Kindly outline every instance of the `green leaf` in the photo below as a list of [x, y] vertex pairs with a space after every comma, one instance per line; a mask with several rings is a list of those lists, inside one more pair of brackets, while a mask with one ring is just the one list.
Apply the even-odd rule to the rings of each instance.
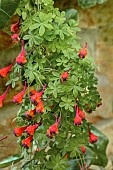
[[22, 12], [22, 19], [25, 20], [27, 16], [27, 13], [26, 12]]
[[51, 161], [46, 163], [46, 168], [51, 169], [53, 169], [54, 165], [55, 166], [54, 162]]
[[78, 92], [76, 88], [77, 87], [74, 87], [73, 92], [74, 97], [76, 98], [78, 94]]
[[107, 1], [108, 0], [92, 0], [94, 1], [88, 0], [78, 0], [78, 4], [84, 9], [89, 8], [94, 6], [98, 3], [99, 4], [101, 4]]
[[38, 23], [34, 23], [36, 24], [32, 24], [29, 28], [31, 30], [33, 30], [39, 28], [40, 24]]
[[6, 84], [6, 86], [12, 83], [12, 80], [9, 80]]
[[44, 27], [51, 29], [53, 29], [53, 26], [50, 24], [47, 23], [43, 25], [46, 26]]
[[42, 24], [39, 29], [39, 35], [42, 36], [45, 32], [45, 28]]
[[70, 153], [70, 157], [73, 158], [76, 156], [76, 150], [75, 149]]
[[22, 159], [23, 159], [19, 154], [18, 155], [14, 155], [7, 158], [0, 162], [0, 168], [4, 168], [7, 167], [13, 163], [13, 164], [18, 162]]
[[14, 13], [19, 4], [20, 0], [1, 0], [0, 3], [0, 28], [1, 30], [10, 19], [11, 17]]
[[60, 107], [64, 107], [66, 104], [67, 103], [61, 102], [59, 105]]
[[75, 9], [67, 9], [65, 13], [65, 16], [67, 20], [71, 19], [78, 20], [78, 11]]

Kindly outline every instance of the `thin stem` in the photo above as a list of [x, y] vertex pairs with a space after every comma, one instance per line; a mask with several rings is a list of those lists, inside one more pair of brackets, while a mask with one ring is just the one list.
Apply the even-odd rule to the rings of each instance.
[[3, 137], [5, 138], [0, 139], [0, 141], [2, 141], [7, 138], [9, 137], [7, 136]]
[[84, 166], [84, 161], [83, 163], [82, 158], [79, 152], [78, 152], [80, 159], [82, 167]]

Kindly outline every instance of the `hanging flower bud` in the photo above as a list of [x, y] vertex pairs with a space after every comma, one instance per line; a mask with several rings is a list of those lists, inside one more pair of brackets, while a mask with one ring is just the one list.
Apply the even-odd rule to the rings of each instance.
[[18, 43], [20, 40], [19, 35], [17, 34], [13, 34], [11, 37], [14, 43]]
[[23, 91], [22, 91], [18, 94], [13, 97], [13, 102], [19, 104], [23, 103], [22, 102], [22, 100], [26, 90], [26, 81], [24, 87]]
[[32, 126], [28, 126], [26, 129], [26, 133], [29, 135], [34, 135], [35, 130], [37, 129], [39, 125], [37, 124], [36, 124]]
[[23, 140], [22, 141], [22, 146], [28, 148], [30, 147], [31, 143], [32, 139], [33, 141], [33, 136], [29, 136], [29, 137]]
[[89, 137], [89, 142], [93, 144], [93, 143], [97, 142], [98, 138], [98, 136], [94, 135], [90, 130], [89, 124], [88, 123], [88, 127]]
[[25, 116], [28, 120], [32, 120], [30, 119], [34, 118], [35, 112], [35, 108], [34, 110], [30, 110], [26, 112], [25, 111]]
[[85, 113], [81, 110], [80, 109], [78, 106], [78, 113], [79, 117], [83, 120], [85, 119]]
[[40, 114], [44, 113], [44, 106], [42, 101], [40, 101], [36, 107], [36, 113], [42, 113]]
[[20, 65], [24, 65], [27, 61], [25, 55], [24, 41], [23, 39], [22, 42], [22, 48], [21, 52], [16, 58], [16, 63]]
[[56, 123], [55, 123], [51, 126], [49, 128], [46, 133], [46, 135], [48, 138], [52, 138], [56, 136], [55, 135], [59, 133], [58, 130], [58, 126], [60, 122], [60, 119], [55, 116], [57, 115], [53, 115], [56, 117]]
[[3, 105], [3, 102], [9, 89], [11, 87], [9, 86], [8, 86], [4, 94], [0, 96], [0, 109]]
[[15, 33], [19, 33], [20, 31], [19, 27], [20, 21], [20, 20], [14, 24], [12, 24], [11, 28], [11, 32]]
[[44, 85], [42, 91], [40, 92], [38, 92], [35, 90], [30, 91], [30, 99], [33, 104], [37, 105], [41, 100], [43, 94], [46, 88], [46, 85]]
[[69, 155], [67, 153], [64, 157], [64, 158], [68, 158]]
[[86, 152], [86, 148], [83, 146], [81, 146], [79, 147], [83, 154], [84, 153]]
[[4, 68], [0, 69], [0, 76], [4, 78], [6, 77], [12, 66], [14, 62], [12, 63], [8, 66]]
[[18, 127], [14, 129], [14, 132], [13, 132], [16, 137], [17, 137], [21, 136], [24, 131], [26, 130], [27, 126], [23, 127]]
[[69, 71], [73, 69], [71, 67], [69, 70], [61, 74], [61, 79], [62, 83], [68, 80], [69, 76]]
[[80, 50], [78, 55], [80, 59], [84, 59], [86, 56], [88, 52], [87, 51], [87, 43], [85, 43], [84, 49], [83, 47], [81, 50]]
[[96, 104], [97, 108], [98, 107], [102, 105], [102, 100], [101, 102]]
[[74, 119], [74, 125], [78, 126], [82, 124], [82, 120], [80, 116], [78, 114], [78, 106], [76, 105], [74, 105], [74, 108], [76, 112], [76, 115]]
[[90, 132], [89, 134], [89, 138], [90, 136], [89, 142], [93, 144], [93, 143], [97, 142], [98, 138], [99, 137]]

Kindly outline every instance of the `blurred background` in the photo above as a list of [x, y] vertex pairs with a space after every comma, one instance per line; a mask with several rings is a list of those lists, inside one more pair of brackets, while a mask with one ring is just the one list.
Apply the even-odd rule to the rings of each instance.
[[[79, 22], [79, 26], [81, 30], [78, 34], [80, 38], [79, 40], [82, 47], [86, 41], [88, 44], [88, 57], [93, 57], [96, 65], [96, 71], [95, 73], [97, 77], [99, 82], [98, 87], [102, 100], [102, 105], [96, 111], [89, 115], [87, 115], [87, 119], [91, 122], [109, 138], [109, 144], [106, 151], [109, 159], [107, 167], [102, 169], [93, 165], [92, 169], [98, 170], [112, 170], [113, 152], [113, 0], [108, 0], [101, 4], [91, 5], [90, 4], [88, 8], [84, 6], [84, 9], [79, 5], [77, 0], [55, 0], [55, 7], [59, 7], [61, 11], [69, 9], [76, 9], [76, 17]], [[6, 101], [4, 104], [3, 108], [0, 109], [0, 139], [5, 136], [9, 137], [1, 142], [0, 143], [0, 160], [1, 160], [19, 152], [19, 147], [17, 143], [17, 138], [14, 137], [13, 132], [14, 127], [16, 126], [13, 120], [16, 116], [19, 106], [11, 103], [13, 95], [18, 93], [22, 89], [22, 85], [18, 83], [16, 86], [15, 90], [10, 89], [7, 96]], [[6, 35], [0, 29], [0, 68], [7, 66], [20, 52], [18, 45], [12, 46], [10, 36]], [[0, 78], [0, 95], [4, 94], [5, 89], [5, 85], [8, 80], [8, 77], [4, 79]]]

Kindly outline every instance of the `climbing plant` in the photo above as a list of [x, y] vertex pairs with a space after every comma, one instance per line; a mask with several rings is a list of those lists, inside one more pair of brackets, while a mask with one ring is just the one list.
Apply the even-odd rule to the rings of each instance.
[[[10, 79], [6, 84], [7, 88], [5, 93], [0, 98], [0, 106], [1, 108], [9, 88], [15, 88], [16, 81], [21, 81], [24, 87], [22, 91], [14, 96], [12, 100], [15, 104], [19, 104], [20, 108], [15, 119], [17, 126], [14, 130], [14, 135], [18, 138], [18, 142], [21, 148], [21, 156], [18, 158], [23, 160], [20, 169], [25, 170], [34, 170], [51, 169], [55, 170], [76, 169], [88, 169], [91, 164], [101, 165], [106, 166], [107, 160], [105, 150], [108, 141], [104, 135], [92, 127], [91, 123], [86, 120], [86, 114], [91, 113], [102, 104], [102, 100], [97, 89], [98, 80], [95, 76], [95, 66], [92, 58], [87, 57], [87, 48], [88, 44], [86, 42], [82, 48], [78, 41], [77, 32], [80, 31], [77, 21], [72, 17], [67, 17], [64, 11], [60, 12], [59, 9], [53, 6], [54, 2], [53, 0], [21, 0], [16, 12], [21, 18], [15, 23], [11, 25], [11, 30], [12, 34], [11, 36], [13, 43], [18, 43], [20, 46], [20, 53], [10, 65], [0, 70], [0, 76], [5, 78], [10, 70], [13, 66], [13, 70], [10, 75]], [[97, 161], [100, 155], [99, 154], [98, 146], [104, 155], [101, 160]], [[2, 162], [1, 164], [2, 168], [6, 162]]]

